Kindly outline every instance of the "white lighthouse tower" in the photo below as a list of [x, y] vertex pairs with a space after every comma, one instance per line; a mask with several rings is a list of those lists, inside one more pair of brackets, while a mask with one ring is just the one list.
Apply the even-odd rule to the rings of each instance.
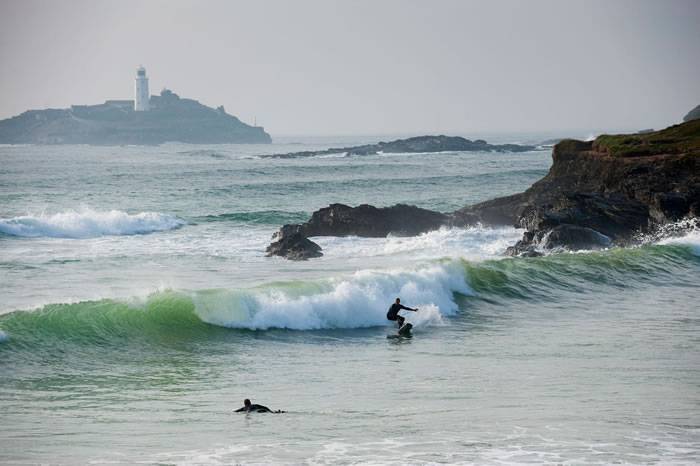
[[137, 70], [137, 74], [135, 80], [135, 88], [134, 111], [149, 111], [149, 99], [150, 95], [149, 92], [148, 79], [146, 75], [146, 69], [141, 65]]

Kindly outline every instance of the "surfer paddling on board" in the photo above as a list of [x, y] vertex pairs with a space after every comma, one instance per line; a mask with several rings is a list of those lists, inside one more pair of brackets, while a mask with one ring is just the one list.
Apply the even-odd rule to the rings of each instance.
[[240, 412], [251, 413], [255, 412], [260, 413], [282, 413], [284, 412], [279, 410], [277, 411], [273, 411], [269, 408], [265, 406], [257, 404], [252, 404], [249, 399], [244, 399], [244, 406], [234, 411], [235, 412]]
[[400, 298], [397, 297], [394, 304], [391, 305], [387, 313], [387, 319], [391, 321], [397, 321], [400, 330], [404, 326], [405, 318], [399, 315], [399, 310], [406, 310], [415, 312], [419, 309], [407, 307], [400, 304]]

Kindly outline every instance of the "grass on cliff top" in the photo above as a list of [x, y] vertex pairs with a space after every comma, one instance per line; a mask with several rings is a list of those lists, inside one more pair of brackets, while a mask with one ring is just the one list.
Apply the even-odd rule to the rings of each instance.
[[607, 135], [600, 135], [593, 143], [594, 150], [607, 152], [612, 156], [619, 157], [648, 156], [662, 154], [672, 154], [691, 153], [700, 154], [700, 120], [693, 120], [688, 122], [672, 126], [662, 130], [643, 134]]

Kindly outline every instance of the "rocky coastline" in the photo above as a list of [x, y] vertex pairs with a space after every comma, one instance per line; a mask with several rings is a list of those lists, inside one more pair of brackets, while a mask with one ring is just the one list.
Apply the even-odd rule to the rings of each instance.
[[639, 242], [644, 235], [653, 235], [670, 224], [686, 218], [688, 228], [698, 227], [700, 212], [700, 120], [692, 120], [663, 130], [648, 133], [620, 135], [603, 135], [589, 142], [568, 139], [555, 144], [552, 153], [553, 162], [548, 174], [523, 192], [468, 206], [451, 213], [441, 213], [406, 205], [378, 208], [367, 205], [352, 207], [341, 204], [334, 204], [314, 212], [310, 220], [302, 224], [283, 226], [266, 252], [291, 259], [305, 259], [322, 255], [321, 248], [307, 238], [315, 236], [347, 236], [383, 237], [389, 234], [411, 236], [442, 227], [464, 227], [477, 224], [489, 226], [510, 225], [526, 229], [523, 238], [508, 249], [505, 254], [517, 256], [537, 256], [549, 250], [599, 249], [614, 246], [625, 246]]

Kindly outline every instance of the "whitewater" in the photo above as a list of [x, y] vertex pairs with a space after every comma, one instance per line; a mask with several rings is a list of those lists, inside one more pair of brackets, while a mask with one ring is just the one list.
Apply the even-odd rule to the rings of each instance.
[[[385, 206], [400, 202], [447, 212], [469, 204], [520, 191], [545, 175], [552, 161], [547, 149], [518, 154], [457, 152], [267, 159], [266, 154], [317, 150], [377, 142], [379, 137], [350, 138], [292, 138], [269, 145], [166, 145], [150, 147], [1, 146], [0, 160], [0, 463], [255, 464], [555, 464], [695, 464], [700, 461], [700, 374], [698, 286], [700, 267], [699, 232], [656, 237], [637, 247], [554, 254], [536, 258], [506, 258], [502, 252], [523, 235], [517, 228], [445, 228], [413, 237], [317, 237], [325, 256], [304, 263], [266, 257], [264, 250], [279, 225], [305, 221], [313, 211], [334, 202]], [[396, 297], [420, 312], [405, 315], [415, 325], [412, 339], [386, 338], [396, 333], [385, 312]], [[288, 412], [282, 416], [250, 416], [232, 414], [245, 398]], [[542, 141], [546, 135], [488, 135], [491, 143]]]

